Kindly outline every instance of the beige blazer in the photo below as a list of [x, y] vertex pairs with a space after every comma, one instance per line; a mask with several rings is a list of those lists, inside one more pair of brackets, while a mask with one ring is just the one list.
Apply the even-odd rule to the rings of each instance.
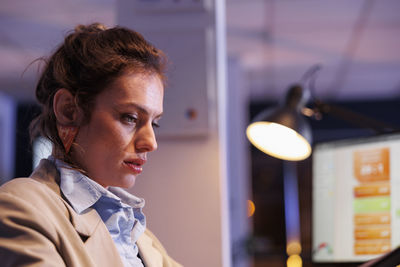
[[[118, 267], [123, 265], [113, 241], [107, 229], [97, 212], [93, 209], [84, 214], [78, 215], [63, 197], [59, 187], [59, 173], [53, 163], [47, 160], [42, 160], [39, 166], [33, 173], [30, 178], [19, 178], [12, 180], [0, 187], [0, 266], [40, 266], [103, 267]], [[158, 240], [150, 231], [146, 230], [137, 242], [139, 253], [146, 267], [176, 267], [181, 266], [168, 256], [166, 251]]]

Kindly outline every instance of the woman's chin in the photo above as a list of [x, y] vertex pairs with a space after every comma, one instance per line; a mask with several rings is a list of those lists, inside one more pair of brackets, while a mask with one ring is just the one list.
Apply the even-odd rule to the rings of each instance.
[[122, 177], [116, 185], [114, 185], [114, 186], [126, 189], [128, 189], [134, 186], [136, 180], [136, 176], [132, 175], [130, 175], [128, 176]]

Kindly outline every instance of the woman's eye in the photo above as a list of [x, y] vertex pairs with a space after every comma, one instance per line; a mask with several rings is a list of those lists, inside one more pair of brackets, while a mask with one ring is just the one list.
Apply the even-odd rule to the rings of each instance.
[[153, 128], [159, 128], [160, 126], [158, 122], [153, 122], [152, 124]]
[[123, 114], [122, 116], [122, 120], [127, 123], [129, 124], [133, 124], [137, 123], [137, 117], [133, 115], [129, 114]]

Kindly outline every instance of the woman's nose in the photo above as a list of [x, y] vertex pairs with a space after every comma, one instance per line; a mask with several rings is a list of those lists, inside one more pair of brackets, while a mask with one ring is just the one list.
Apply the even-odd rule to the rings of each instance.
[[139, 152], [150, 152], [156, 150], [158, 146], [157, 143], [155, 133], [152, 125], [151, 122], [148, 126], [147, 124], [141, 128], [136, 132], [135, 143], [135, 149]]

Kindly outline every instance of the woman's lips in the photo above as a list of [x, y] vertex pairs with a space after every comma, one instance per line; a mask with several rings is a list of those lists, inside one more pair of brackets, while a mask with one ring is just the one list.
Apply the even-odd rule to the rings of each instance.
[[141, 173], [143, 169], [142, 165], [146, 162], [145, 161], [141, 159], [133, 159], [135, 160], [130, 160], [124, 161], [124, 163], [133, 173], [137, 175]]

